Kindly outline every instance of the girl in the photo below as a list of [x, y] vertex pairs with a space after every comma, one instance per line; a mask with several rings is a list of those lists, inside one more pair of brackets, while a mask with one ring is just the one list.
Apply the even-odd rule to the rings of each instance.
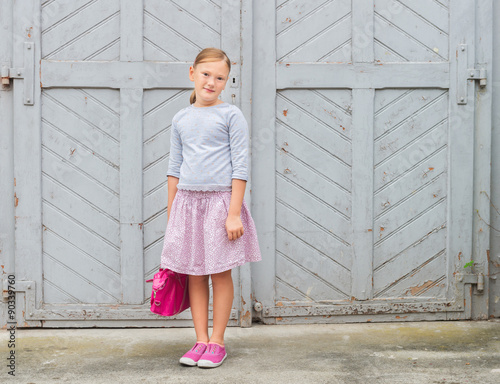
[[[249, 148], [248, 125], [239, 107], [221, 101], [218, 97], [226, 85], [232, 63], [223, 51], [213, 48], [206, 48], [199, 53], [189, 71], [189, 76], [195, 87], [190, 99], [191, 105], [177, 112], [172, 121], [170, 156], [168, 171], [168, 222], [161, 259], [161, 267], [189, 275], [188, 283], [192, 316], [197, 339], [195, 345], [180, 359], [180, 363], [191, 366], [214, 367], [221, 365], [227, 355], [224, 343], [224, 335], [232, 307], [234, 292], [231, 271], [234, 267], [261, 260], [255, 225], [244, 199], [244, 195], [248, 173], [248, 154]], [[208, 331], [209, 275], [213, 286], [213, 332], [209, 339]]]

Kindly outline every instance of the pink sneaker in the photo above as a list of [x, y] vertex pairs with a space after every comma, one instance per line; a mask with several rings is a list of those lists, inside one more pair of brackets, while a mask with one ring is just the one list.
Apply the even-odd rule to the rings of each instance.
[[227, 356], [225, 348], [220, 346], [216, 344], [209, 343], [205, 351], [201, 357], [198, 361], [198, 366], [205, 368], [211, 368], [220, 366], [223, 362]]
[[199, 360], [207, 348], [207, 344], [196, 342], [196, 344], [185, 354], [180, 358], [180, 363], [185, 365], [192, 366], [196, 366]]

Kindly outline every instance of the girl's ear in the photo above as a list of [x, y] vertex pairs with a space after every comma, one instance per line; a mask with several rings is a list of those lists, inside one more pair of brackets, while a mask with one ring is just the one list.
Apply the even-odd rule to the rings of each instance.
[[190, 66], [189, 71], [189, 77], [191, 81], [194, 81], [194, 67], [192, 66]]

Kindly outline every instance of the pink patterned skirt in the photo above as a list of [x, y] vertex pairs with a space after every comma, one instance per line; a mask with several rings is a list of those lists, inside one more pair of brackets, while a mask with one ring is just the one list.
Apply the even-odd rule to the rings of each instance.
[[231, 191], [196, 191], [179, 189], [175, 195], [165, 235], [160, 267], [191, 275], [208, 275], [226, 271], [249, 262], [256, 262], [262, 260], [258, 242], [256, 228], [245, 200], [243, 202], [240, 215], [244, 230], [244, 234], [236, 240], [229, 240], [225, 226], [231, 197]]

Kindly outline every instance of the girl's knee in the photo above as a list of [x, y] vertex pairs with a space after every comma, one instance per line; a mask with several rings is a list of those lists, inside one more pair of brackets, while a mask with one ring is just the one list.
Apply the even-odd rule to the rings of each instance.
[[208, 283], [209, 277], [209, 275], [189, 275], [189, 282], [196, 283]]
[[214, 274], [211, 275], [212, 281], [223, 280], [227, 280], [225, 281], [232, 280], [232, 277], [231, 270], [228, 270], [226, 271]]

